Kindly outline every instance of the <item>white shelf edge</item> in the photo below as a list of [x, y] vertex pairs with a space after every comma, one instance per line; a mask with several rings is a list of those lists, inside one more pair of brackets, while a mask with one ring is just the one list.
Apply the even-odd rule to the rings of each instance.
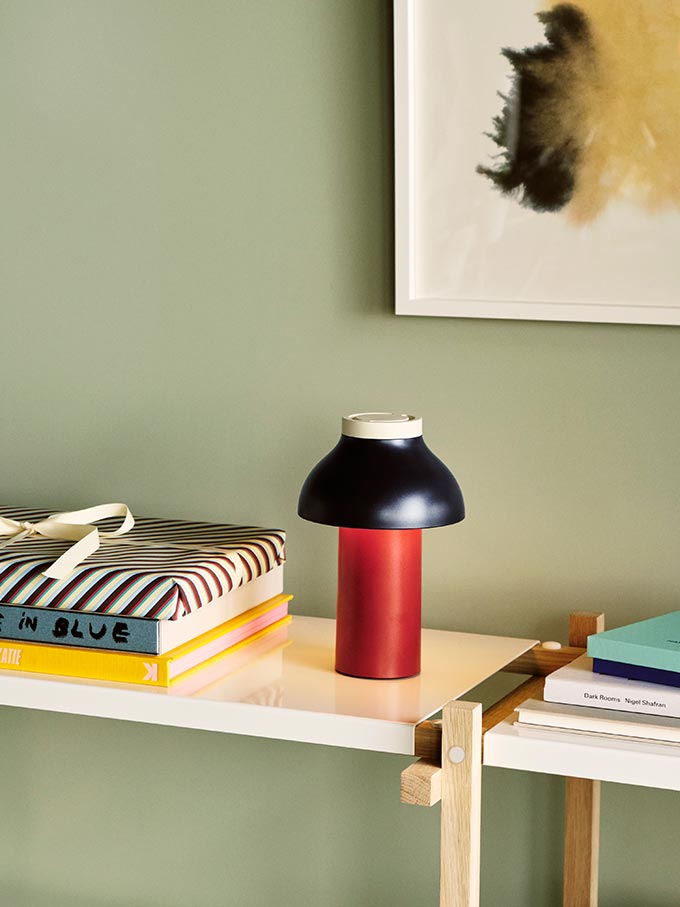
[[562, 732], [520, 729], [514, 726], [514, 714], [486, 733], [484, 739], [484, 765], [511, 769], [613, 782], [661, 789], [680, 790], [680, 745], [601, 738], [596, 735], [572, 735]]
[[[414, 727], [410, 724], [380, 721], [368, 718], [315, 713], [312, 725], [309, 712], [236, 702], [211, 701], [161, 695], [135, 687], [128, 689], [39, 678], [17, 674], [0, 677], [0, 706], [25, 708], [35, 711], [44, 711], [214, 732], [377, 751], [396, 754], [414, 755]], [[43, 694], [36, 703], [36, 682], [41, 683]]]

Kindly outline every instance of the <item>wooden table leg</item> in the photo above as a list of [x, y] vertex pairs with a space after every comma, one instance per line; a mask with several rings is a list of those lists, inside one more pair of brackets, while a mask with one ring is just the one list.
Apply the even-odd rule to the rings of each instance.
[[442, 721], [441, 830], [440, 907], [478, 907], [480, 883], [481, 781], [482, 704], [455, 700], [444, 706]]
[[[566, 778], [565, 816], [565, 838], [563, 907], [597, 907], [598, 897], [600, 798], [600, 782], [586, 779]], [[586, 648], [588, 635], [604, 630], [604, 615], [587, 612], [576, 612], [570, 616], [569, 645]]]
[[564, 896], [563, 901], [564, 907], [597, 907], [598, 895], [599, 824], [600, 810], [600, 782], [575, 778], [566, 778], [565, 825]]

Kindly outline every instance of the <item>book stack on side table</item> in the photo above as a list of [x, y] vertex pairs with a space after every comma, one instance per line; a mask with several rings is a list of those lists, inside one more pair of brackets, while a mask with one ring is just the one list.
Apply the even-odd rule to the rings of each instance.
[[[166, 687], [189, 684], [195, 689], [243, 663], [248, 650], [261, 655], [271, 643], [280, 645], [287, 624], [289, 595], [283, 594], [284, 532], [274, 529], [140, 518], [124, 538], [108, 539], [65, 579], [50, 579], [42, 572], [69, 547], [69, 542], [34, 536], [0, 547], [0, 670], [25, 672]], [[0, 506], [0, 516], [33, 523], [50, 516], [42, 512]]]
[[680, 687], [680, 612], [677, 611], [591, 636], [588, 641], [588, 655], [593, 658], [593, 670], [599, 674], [657, 684]]
[[587, 653], [546, 677], [543, 702], [527, 701], [518, 710], [517, 728], [553, 730], [574, 734], [592, 734], [676, 744], [680, 742], [680, 611], [596, 634], [588, 638]]

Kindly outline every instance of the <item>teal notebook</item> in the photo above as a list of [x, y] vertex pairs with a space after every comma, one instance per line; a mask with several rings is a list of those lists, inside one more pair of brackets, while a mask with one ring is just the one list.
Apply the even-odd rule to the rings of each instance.
[[680, 672], [680, 610], [619, 628], [602, 632], [588, 637], [587, 653], [589, 657], [666, 670]]

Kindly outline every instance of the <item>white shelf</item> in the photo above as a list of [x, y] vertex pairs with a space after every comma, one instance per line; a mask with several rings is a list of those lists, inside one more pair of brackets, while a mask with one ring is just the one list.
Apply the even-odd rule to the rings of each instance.
[[497, 767], [636, 785], [671, 790], [680, 790], [680, 745], [616, 739], [592, 735], [537, 729], [520, 728], [514, 725], [515, 714], [486, 733], [484, 739], [484, 764]]
[[166, 689], [10, 672], [0, 675], [0, 705], [272, 738], [413, 755], [415, 726], [438, 711], [446, 702], [463, 695], [535, 644], [535, 640], [495, 637], [434, 630], [423, 630], [421, 676], [404, 680], [372, 681], [341, 676], [334, 671], [335, 620], [295, 616], [289, 626], [243, 650], [238, 663], [230, 662], [230, 673], [197, 690], [180, 685]]

